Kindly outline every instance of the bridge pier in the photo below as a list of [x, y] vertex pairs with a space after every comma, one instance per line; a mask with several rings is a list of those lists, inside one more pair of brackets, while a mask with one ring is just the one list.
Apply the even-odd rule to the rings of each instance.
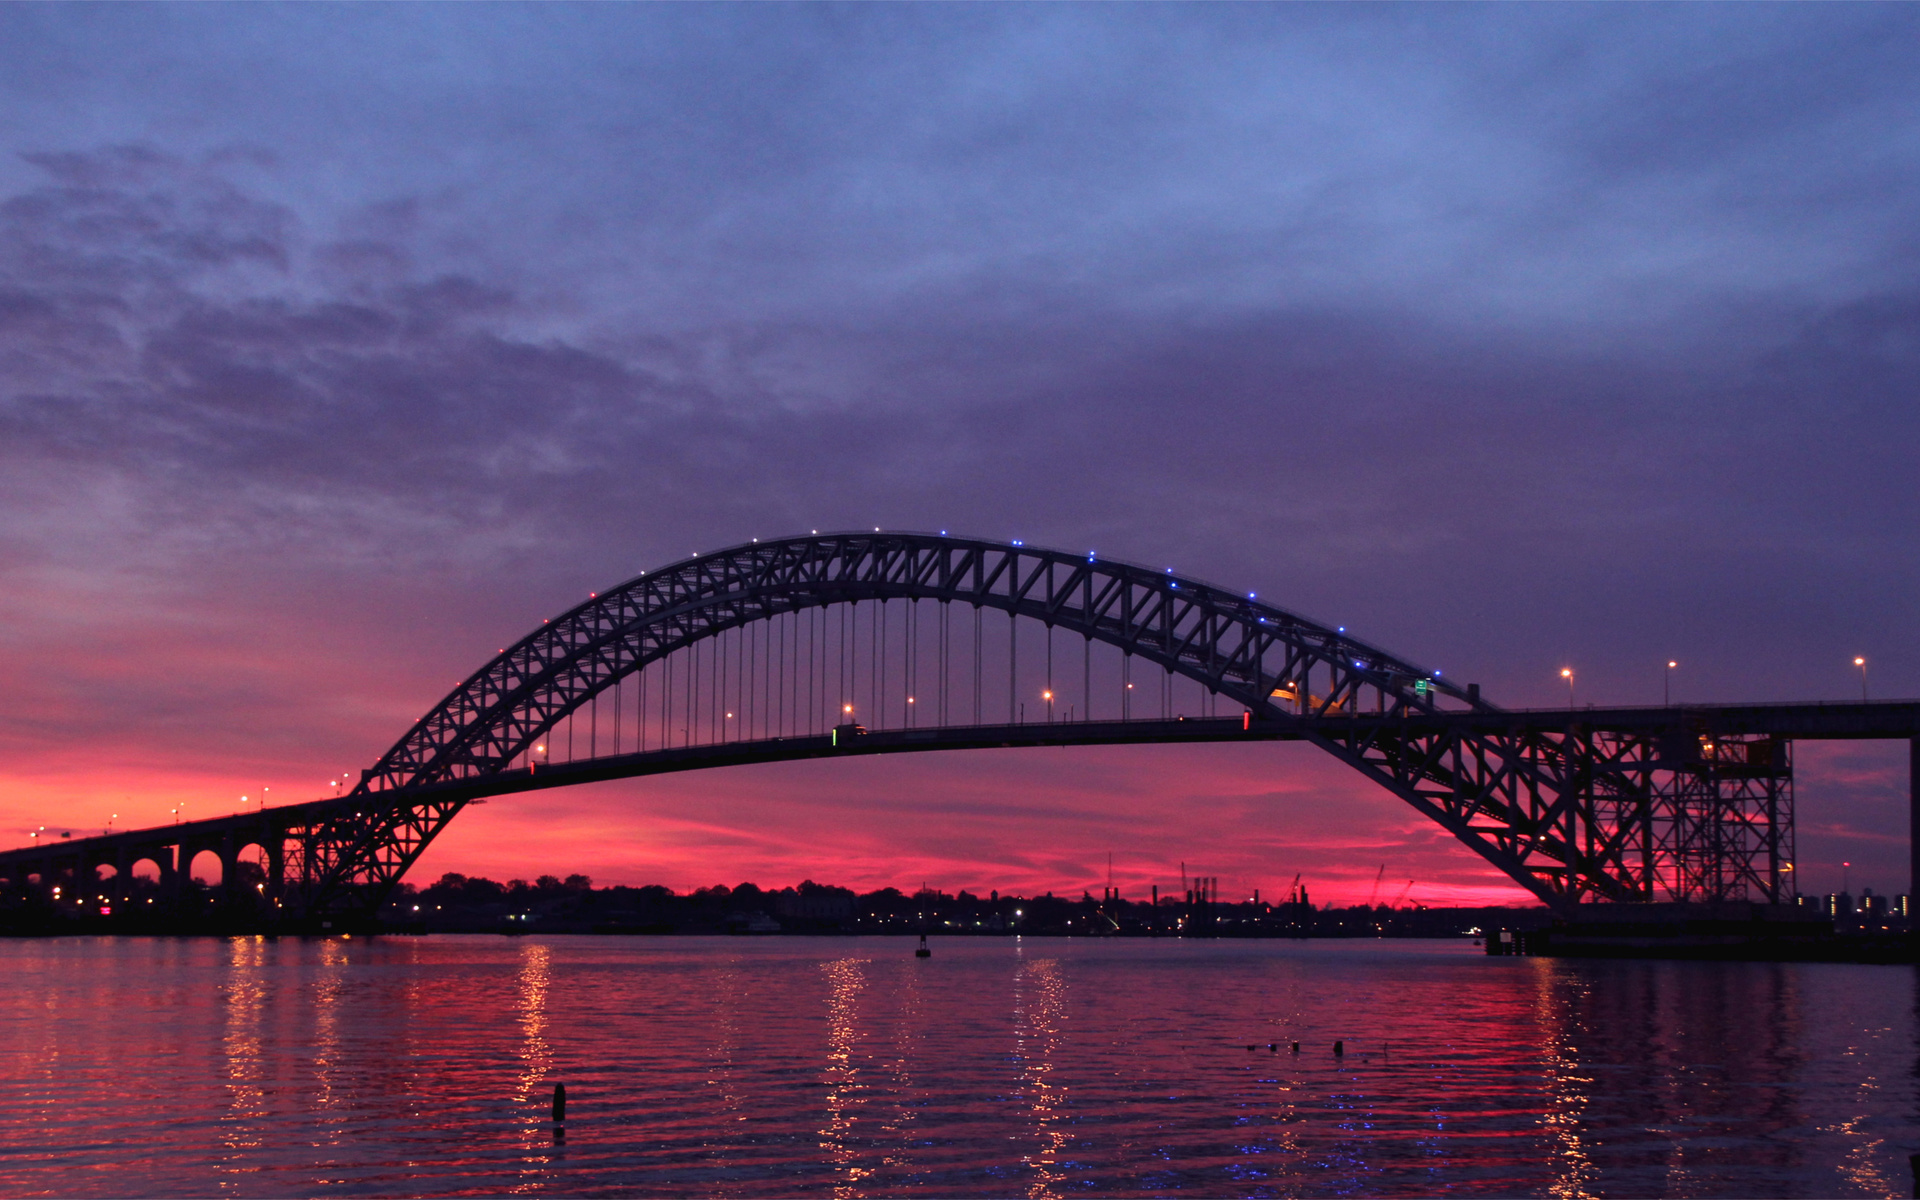
[[269, 827], [264, 843], [268, 855], [266, 890], [265, 896], [269, 913], [277, 911], [285, 901], [285, 832], [276, 825]]
[[177, 909], [183, 898], [183, 869], [185, 865], [181, 861], [184, 845], [170, 845], [161, 848], [156, 856], [161, 872], [160, 885], [162, 902], [171, 909]]
[[217, 852], [222, 867], [221, 900], [223, 906], [229, 906], [233, 903], [239, 886], [238, 873], [238, 854], [233, 833], [230, 829], [223, 837], [221, 845]]

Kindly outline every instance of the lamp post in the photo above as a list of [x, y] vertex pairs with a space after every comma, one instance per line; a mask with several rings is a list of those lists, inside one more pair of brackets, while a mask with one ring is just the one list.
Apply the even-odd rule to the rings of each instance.
[[1573, 709], [1575, 705], [1574, 690], [1574, 671], [1570, 668], [1563, 668], [1560, 673], [1562, 678], [1566, 680], [1569, 697], [1569, 710]]
[[1853, 661], [1860, 673], [1862, 699], [1863, 703], [1868, 701], [1867, 666], [1866, 659], [1861, 656], [1856, 656]]
[[1673, 672], [1677, 667], [1677, 661], [1669, 660], [1666, 665], [1666, 670], [1663, 676], [1663, 701], [1666, 706], [1671, 706], [1671, 681]]

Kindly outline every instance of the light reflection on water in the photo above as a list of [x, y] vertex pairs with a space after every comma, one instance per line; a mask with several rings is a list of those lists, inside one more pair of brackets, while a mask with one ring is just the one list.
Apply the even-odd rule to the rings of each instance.
[[[1376, 1194], [1825, 1196], [1909, 1194], [1908, 1152], [1917, 1149], [1915, 972], [1891, 967], [1489, 959], [1459, 943], [950, 940], [919, 961], [910, 939], [438, 938], [328, 941], [77, 939], [1, 943], [0, 1195], [434, 1195], [474, 1192], [760, 1195]], [[569, 1128], [557, 1138], [547, 1112], [556, 1080], [569, 1088]]]
[[858, 1109], [864, 1103], [856, 1058], [862, 1025], [858, 1001], [865, 982], [860, 960], [849, 958], [823, 964], [830, 983], [826, 1059], [822, 1082], [825, 1089], [826, 1125], [819, 1130], [819, 1146], [836, 1173], [835, 1197], [859, 1196], [861, 1182], [873, 1173], [860, 1163], [860, 1150], [849, 1144], [855, 1133]]

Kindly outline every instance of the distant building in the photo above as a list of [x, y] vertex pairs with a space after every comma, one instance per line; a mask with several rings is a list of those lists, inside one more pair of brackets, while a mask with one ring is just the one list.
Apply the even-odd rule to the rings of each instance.
[[734, 914], [727, 919], [726, 926], [730, 932], [753, 934], [768, 934], [781, 932], [781, 925], [762, 911], [743, 914]]
[[803, 895], [798, 893], [782, 892], [775, 897], [775, 914], [785, 920], [848, 921], [853, 917], [853, 899], [850, 895], [818, 894]]

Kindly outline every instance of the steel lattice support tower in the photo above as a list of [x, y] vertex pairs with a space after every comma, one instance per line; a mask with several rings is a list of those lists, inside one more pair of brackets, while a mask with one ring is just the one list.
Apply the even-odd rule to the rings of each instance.
[[1783, 903], [1793, 896], [1792, 867], [1795, 858], [1791, 742], [1778, 738], [1701, 737], [1692, 743], [1691, 761], [1657, 774], [1651, 811], [1652, 875], [1658, 889], [1673, 900], [1714, 902], [1736, 900]]

